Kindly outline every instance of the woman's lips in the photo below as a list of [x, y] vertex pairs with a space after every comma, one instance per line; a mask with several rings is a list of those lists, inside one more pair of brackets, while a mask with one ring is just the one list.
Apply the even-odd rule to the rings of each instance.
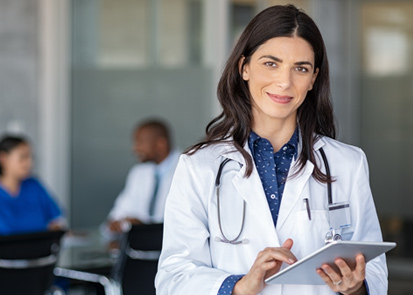
[[267, 93], [267, 94], [272, 101], [279, 103], [285, 104], [290, 102], [293, 98], [294, 97], [288, 96], [279, 95], [273, 94]]

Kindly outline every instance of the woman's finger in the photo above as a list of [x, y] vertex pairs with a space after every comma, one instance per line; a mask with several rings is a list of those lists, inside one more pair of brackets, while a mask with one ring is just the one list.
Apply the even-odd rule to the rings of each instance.
[[323, 271], [324, 270], [320, 268], [316, 270], [317, 274], [323, 279], [325, 283], [331, 287], [332, 287], [332, 281], [330, 277]]
[[339, 287], [337, 287], [343, 284], [343, 279], [341, 273], [337, 273], [331, 266], [327, 264], [323, 264], [321, 268], [324, 273], [326, 274], [329, 279], [328, 284], [334, 291], [337, 291]]
[[287, 239], [280, 248], [270, 247], [265, 249], [258, 254], [256, 259], [250, 270], [241, 280], [237, 282], [234, 288], [234, 294], [258, 294], [265, 286], [264, 279], [278, 272], [283, 262], [290, 264], [294, 263], [297, 259], [290, 251], [293, 243], [291, 239]]
[[339, 269], [343, 277], [347, 284], [350, 288], [358, 284], [365, 279], [365, 269], [366, 265], [365, 260], [363, 255], [358, 255], [356, 258], [356, 267], [352, 270], [349, 266], [345, 261], [341, 259], [337, 259], [335, 262]]
[[356, 257], [356, 262], [355, 275], [360, 279], [358, 280], [365, 280], [366, 272], [366, 264], [365, 257], [361, 254]]
[[337, 271], [327, 264], [323, 264], [321, 268], [317, 270], [318, 275], [322, 278], [327, 285], [335, 292], [348, 293], [350, 294], [356, 291], [361, 290], [364, 286], [363, 282], [365, 278], [365, 269], [366, 263], [363, 255], [358, 255], [356, 258], [356, 266], [353, 271], [346, 262], [342, 259], [336, 259], [335, 263], [339, 269]]
[[335, 263], [339, 269], [339, 270], [343, 277], [345, 277], [349, 279], [354, 275], [353, 272], [346, 262], [342, 259], [341, 260], [340, 258], [335, 260]]
[[258, 254], [258, 259], [263, 262], [265, 261], [269, 261], [274, 260], [284, 262], [288, 264], [296, 263], [297, 259], [292, 253], [289, 248], [285, 248], [281, 247], [282, 248], [267, 248], [262, 251]]

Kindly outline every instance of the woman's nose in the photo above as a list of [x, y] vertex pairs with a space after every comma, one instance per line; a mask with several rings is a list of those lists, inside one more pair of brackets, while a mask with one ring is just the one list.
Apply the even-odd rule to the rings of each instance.
[[284, 89], [288, 89], [291, 85], [292, 78], [291, 75], [291, 71], [288, 69], [281, 69], [277, 72], [277, 76], [275, 78], [275, 83], [279, 88]]

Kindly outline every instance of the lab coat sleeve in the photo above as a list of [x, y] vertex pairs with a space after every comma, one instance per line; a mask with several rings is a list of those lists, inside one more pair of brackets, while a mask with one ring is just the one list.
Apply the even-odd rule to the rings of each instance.
[[183, 155], [180, 159], [173, 180], [170, 192], [167, 198], [165, 215], [163, 247], [155, 283], [158, 295], [185, 295], [190, 294], [207, 295], [216, 295], [222, 283], [229, 274], [225, 272], [212, 267], [210, 252], [210, 236], [208, 226], [208, 199], [212, 192], [214, 175], [212, 171], [202, 168], [202, 164], [196, 156]]
[[[351, 204], [357, 204], [357, 206], [352, 206], [352, 216], [356, 216], [352, 221], [355, 226], [352, 240], [378, 241], [382, 241], [381, 231], [377, 215], [375, 206], [371, 192], [369, 182], [369, 174], [367, 160], [364, 153], [360, 151], [361, 158], [359, 162], [360, 164], [355, 174], [354, 184], [351, 195]], [[384, 254], [367, 263], [366, 272], [366, 279], [368, 286], [370, 295], [382, 295], [387, 294], [388, 282], [387, 276], [388, 275], [385, 256]]]

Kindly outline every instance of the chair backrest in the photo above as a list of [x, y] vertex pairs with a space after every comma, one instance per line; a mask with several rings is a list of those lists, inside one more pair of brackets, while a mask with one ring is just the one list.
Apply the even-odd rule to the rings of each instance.
[[120, 258], [118, 263], [114, 266], [113, 273], [113, 278], [122, 285], [122, 290], [124, 295], [155, 295], [154, 279], [156, 274], [159, 257], [162, 246], [163, 232], [163, 224], [150, 224], [146, 225], [133, 225], [128, 232], [124, 234], [120, 247]]
[[41, 232], [4, 236], [0, 236], [0, 286], [1, 294], [7, 295], [9, 294], [18, 295], [22, 294], [43, 295], [50, 286], [52, 282], [53, 274], [53, 269], [56, 262], [61, 238], [66, 231], [49, 231], [45, 232]]

